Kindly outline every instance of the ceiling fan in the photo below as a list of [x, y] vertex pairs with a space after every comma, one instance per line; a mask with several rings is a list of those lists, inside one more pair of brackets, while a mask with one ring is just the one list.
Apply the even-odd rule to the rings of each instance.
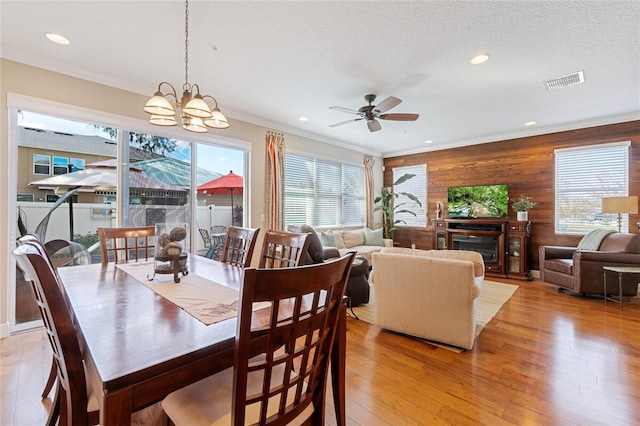
[[405, 121], [416, 121], [420, 114], [406, 113], [384, 113], [393, 108], [402, 102], [401, 99], [391, 96], [385, 99], [377, 105], [371, 104], [376, 100], [376, 95], [372, 94], [368, 94], [363, 97], [368, 104], [356, 110], [337, 106], [328, 107], [331, 109], [357, 115], [360, 117], [330, 125], [329, 127], [335, 127], [349, 123], [362, 120], [366, 120], [369, 131], [374, 132], [381, 130], [381, 125], [378, 119], [384, 120]]

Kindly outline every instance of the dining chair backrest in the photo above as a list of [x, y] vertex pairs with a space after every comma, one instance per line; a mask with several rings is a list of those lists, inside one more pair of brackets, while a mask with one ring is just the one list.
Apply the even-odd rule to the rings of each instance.
[[44, 243], [37, 234], [29, 233], [22, 236], [18, 239], [18, 245], [22, 245], [26, 243], [31, 243], [36, 245], [40, 247], [40, 249], [46, 253], [47, 253], [47, 258], [46, 258], [49, 263], [51, 263], [49, 257], [49, 253], [48, 253]]
[[[337, 328], [340, 308], [355, 253], [351, 252], [342, 257], [325, 263], [292, 268], [264, 269], [249, 268], [245, 270], [244, 282], [241, 289], [238, 328], [235, 347], [236, 359], [234, 371], [233, 424], [245, 425], [245, 420], [265, 425], [267, 417], [277, 414], [277, 419], [268, 424], [287, 424], [313, 406], [312, 424], [323, 424], [328, 367], [332, 347]], [[252, 324], [253, 305], [261, 302], [268, 302], [271, 306], [268, 324]], [[250, 374], [261, 378], [257, 388], [262, 391], [256, 394], [247, 395], [247, 381]], [[247, 412], [259, 413], [259, 418], [244, 419]]]
[[31, 281], [33, 290], [51, 346], [57, 369], [61, 415], [61, 419], [67, 419], [67, 425], [85, 425], [89, 422], [87, 408], [87, 387], [80, 347], [70, 312], [64, 299], [57, 277], [42, 245], [31, 241], [26, 241], [15, 249], [13, 253], [19, 267], [23, 272], [26, 278]]
[[106, 265], [111, 261], [118, 263], [125, 263], [134, 260], [148, 259], [154, 256], [155, 244], [155, 227], [150, 226], [146, 227], [98, 228], [97, 232], [100, 240], [101, 253], [102, 257], [102, 265]]
[[233, 226], [228, 229], [220, 261], [237, 266], [245, 267], [249, 265], [251, 261], [257, 238], [259, 232], [259, 228], [249, 228], [233, 227]]
[[306, 257], [309, 242], [307, 233], [298, 233], [270, 230], [266, 232], [263, 243], [259, 265], [260, 268], [282, 268], [299, 266], [304, 264]]

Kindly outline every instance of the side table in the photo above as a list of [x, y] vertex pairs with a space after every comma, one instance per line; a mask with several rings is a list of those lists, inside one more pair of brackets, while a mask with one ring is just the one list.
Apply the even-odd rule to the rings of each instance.
[[[605, 304], [606, 305], [607, 300], [619, 303], [619, 310], [622, 311], [623, 309], [622, 290], [623, 274], [629, 274], [637, 275], [640, 282], [640, 267], [631, 267], [609, 266], [604, 266], [603, 269], [604, 296]], [[619, 299], [607, 296], [607, 271], [614, 272], [618, 274], [618, 279], [619, 291], [618, 293]]]

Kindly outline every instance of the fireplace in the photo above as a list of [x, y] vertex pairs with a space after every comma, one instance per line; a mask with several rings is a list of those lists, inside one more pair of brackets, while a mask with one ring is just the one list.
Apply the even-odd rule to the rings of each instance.
[[500, 258], [499, 253], [500, 239], [499, 237], [464, 235], [452, 235], [452, 249], [457, 250], [462, 250], [475, 251], [481, 254], [485, 263], [497, 263]]

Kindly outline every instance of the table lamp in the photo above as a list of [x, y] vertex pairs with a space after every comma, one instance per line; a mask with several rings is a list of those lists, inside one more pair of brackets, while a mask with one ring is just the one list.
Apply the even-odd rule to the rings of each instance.
[[622, 224], [622, 214], [638, 214], [638, 196], [622, 196], [620, 197], [606, 197], [602, 198], [602, 213], [616, 213], [618, 216], [618, 232], [621, 232]]

